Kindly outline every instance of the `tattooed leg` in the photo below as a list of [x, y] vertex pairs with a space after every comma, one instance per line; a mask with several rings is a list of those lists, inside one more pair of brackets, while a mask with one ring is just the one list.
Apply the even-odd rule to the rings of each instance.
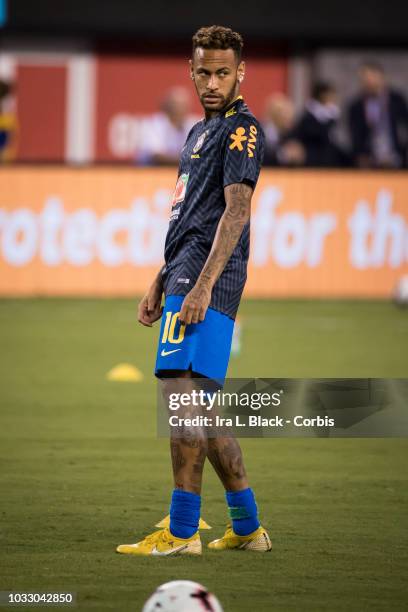
[[[203, 427], [182, 425], [178, 427], [171, 427], [170, 445], [175, 488], [194, 493], [200, 495], [203, 469], [208, 450], [207, 435]], [[170, 393], [190, 393], [194, 388], [194, 382], [191, 378], [191, 372], [174, 372], [174, 378], [162, 379], [162, 389], [167, 406]], [[192, 418], [200, 414], [201, 408], [196, 406], [183, 406], [177, 412], [177, 416], [185, 418]]]
[[207, 456], [222, 483], [227, 491], [239, 491], [249, 487], [245, 469], [241, 450], [238, 441], [232, 437], [216, 437], [208, 439], [208, 449]]

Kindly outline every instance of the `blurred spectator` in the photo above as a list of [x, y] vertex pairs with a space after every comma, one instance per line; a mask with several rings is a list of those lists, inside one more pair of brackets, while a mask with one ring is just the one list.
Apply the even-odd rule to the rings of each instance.
[[136, 156], [137, 163], [151, 165], [178, 164], [180, 153], [190, 130], [198, 118], [190, 114], [191, 102], [191, 97], [187, 89], [183, 87], [174, 87], [167, 94], [163, 102], [161, 112], [155, 114], [143, 122], [139, 146]]
[[305, 166], [314, 167], [334, 167], [347, 165], [347, 155], [336, 142], [334, 132], [335, 127], [340, 115], [340, 111], [337, 101], [337, 92], [330, 83], [321, 81], [314, 84], [311, 98], [307, 104], [304, 112], [289, 135], [304, 146], [305, 153]]
[[348, 116], [353, 156], [355, 165], [368, 168], [377, 167], [391, 168], [406, 167], [407, 163], [408, 123], [408, 110], [407, 103], [402, 94], [390, 88], [386, 81], [384, 72], [381, 66], [372, 62], [363, 65], [360, 70], [361, 93], [350, 105]]
[[303, 146], [297, 141], [288, 137], [290, 130], [294, 127], [295, 115], [294, 106], [291, 100], [283, 93], [276, 93], [267, 98], [265, 109], [265, 120], [263, 124], [265, 135], [265, 154], [264, 163], [267, 165], [300, 165], [304, 163], [305, 155]]
[[15, 158], [16, 148], [16, 128], [17, 124], [15, 114], [8, 109], [8, 102], [13, 89], [11, 84], [4, 81], [0, 80], [0, 162], [10, 161]]

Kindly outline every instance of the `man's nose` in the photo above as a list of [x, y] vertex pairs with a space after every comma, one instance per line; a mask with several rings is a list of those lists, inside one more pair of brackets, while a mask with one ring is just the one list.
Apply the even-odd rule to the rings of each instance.
[[212, 90], [214, 90], [218, 89], [218, 81], [217, 76], [213, 74], [210, 78], [208, 84], [208, 88]]

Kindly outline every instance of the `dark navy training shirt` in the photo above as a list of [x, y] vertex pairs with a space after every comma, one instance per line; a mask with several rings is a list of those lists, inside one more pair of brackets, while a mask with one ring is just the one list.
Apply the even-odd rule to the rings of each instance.
[[[228, 185], [245, 182], [255, 188], [261, 167], [264, 149], [264, 136], [261, 126], [240, 97], [212, 119], [199, 121], [191, 130], [181, 153], [178, 178], [173, 197], [170, 221], [165, 244], [165, 266], [162, 273], [166, 295], [186, 295], [194, 285], [206, 261], [212, 246], [218, 224], [226, 206], [223, 189]], [[234, 318], [236, 314], [246, 279], [249, 250], [249, 221], [234, 251], [223, 272], [213, 288], [210, 307]]]

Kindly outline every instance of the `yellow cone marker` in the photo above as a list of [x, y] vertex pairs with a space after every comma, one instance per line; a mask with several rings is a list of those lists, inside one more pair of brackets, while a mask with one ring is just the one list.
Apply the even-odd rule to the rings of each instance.
[[111, 381], [128, 382], [139, 382], [143, 380], [143, 375], [141, 371], [133, 365], [125, 363], [121, 363], [114, 367], [107, 373], [106, 378]]
[[[160, 522], [155, 525], [156, 527], [165, 529], [170, 527], [170, 515], [167, 515], [167, 516], [160, 521]], [[208, 530], [212, 528], [204, 519], [200, 518], [199, 523], [199, 529], [204, 530]]]

